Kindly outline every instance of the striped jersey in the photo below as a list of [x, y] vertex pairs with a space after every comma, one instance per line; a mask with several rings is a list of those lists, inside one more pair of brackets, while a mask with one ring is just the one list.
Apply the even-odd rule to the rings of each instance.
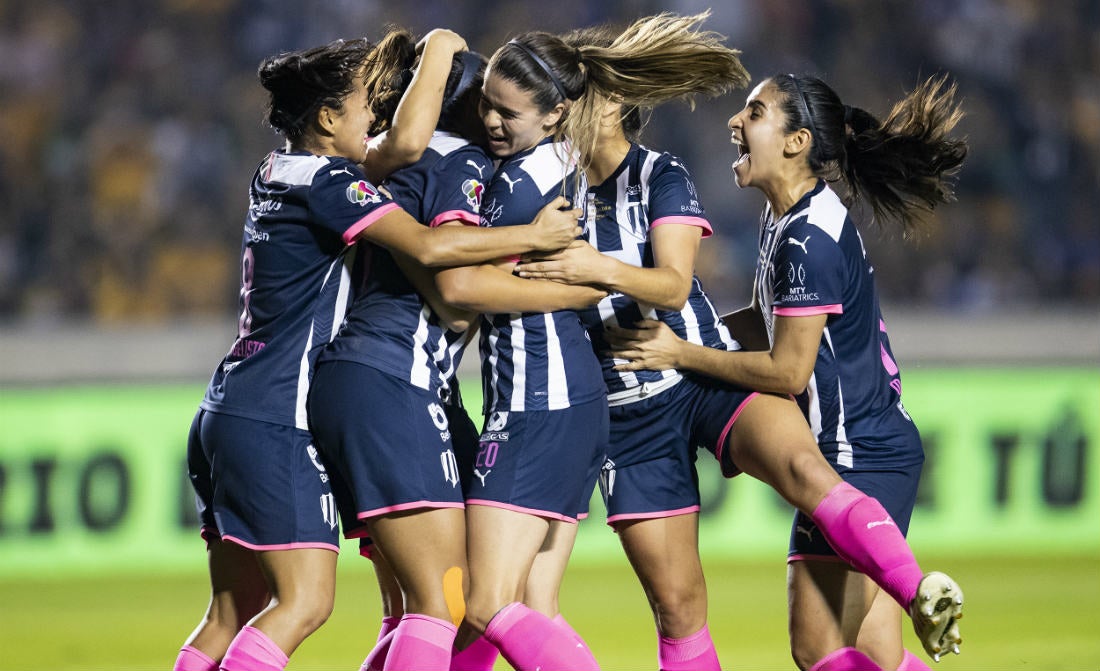
[[201, 405], [204, 409], [303, 429], [307, 428], [305, 404], [313, 367], [323, 347], [335, 336], [350, 299], [350, 270], [355, 254], [349, 245], [362, 230], [398, 206], [374, 188], [355, 164], [344, 158], [278, 150], [268, 155], [258, 168], [251, 182], [242, 246], [242, 276], [239, 306], [238, 336], [213, 375]]
[[[448, 395], [450, 382], [465, 335], [447, 329], [399, 268], [389, 251], [363, 241], [354, 272], [356, 295], [338, 336], [321, 356], [321, 360], [346, 360], [368, 365], [405, 380], [414, 386]], [[491, 162], [483, 150], [455, 135], [437, 131], [418, 162], [394, 172], [383, 184], [396, 203], [425, 225], [434, 227], [451, 220], [477, 226], [482, 194], [492, 173]]]
[[[596, 249], [624, 263], [640, 267], [654, 268], [654, 257], [650, 235], [654, 227], [673, 224], [701, 227], [704, 237], [711, 235], [712, 229], [699, 202], [693, 179], [679, 158], [633, 144], [623, 162], [602, 184], [590, 187], [587, 194], [585, 236]], [[655, 371], [615, 371], [614, 366], [625, 361], [611, 357], [604, 335], [606, 325], [631, 327], [642, 318], [661, 320], [681, 337], [693, 343], [724, 350], [740, 349], [739, 344], [732, 338], [703, 289], [698, 277], [693, 276], [691, 290], [683, 309], [676, 311], [660, 310], [618, 293], [609, 295], [596, 305], [579, 312], [599, 353], [607, 393], [612, 402], [622, 398], [637, 397], [643, 385], [670, 384], [681, 377], [675, 370]]]
[[[538, 411], [557, 410], [599, 399], [605, 394], [599, 366], [584, 326], [575, 311], [560, 311], [551, 313], [523, 313], [482, 315], [480, 341], [485, 416], [495, 411]], [[537, 146], [501, 161], [489, 185], [481, 209], [481, 225], [494, 227], [529, 224], [542, 207], [562, 193], [574, 203], [583, 203], [584, 188], [575, 189], [576, 165], [567, 146], [547, 138]]]
[[756, 276], [757, 296], [772, 340], [774, 316], [828, 315], [809, 385], [797, 398], [821, 447], [839, 466], [854, 467], [857, 461], [881, 464], [911, 462], [920, 454], [897, 452], [900, 445], [919, 450], [919, 434], [901, 402], [901, 378], [892, 354], [873, 279], [873, 272], [860, 236], [843, 202], [822, 180], [779, 219], [767, 206], [763, 213]]

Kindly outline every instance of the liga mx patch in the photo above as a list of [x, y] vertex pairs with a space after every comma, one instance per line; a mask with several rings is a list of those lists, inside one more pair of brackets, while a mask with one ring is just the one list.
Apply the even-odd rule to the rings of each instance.
[[467, 204], [474, 210], [479, 210], [484, 189], [484, 185], [478, 180], [470, 178], [464, 181], [461, 186], [461, 192], [465, 195]]
[[382, 200], [380, 194], [371, 184], [364, 180], [359, 180], [352, 183], [347, 187], [346, 194], [348, 200], [352, 203], [364, 206], [368, 203], [378, 203]]

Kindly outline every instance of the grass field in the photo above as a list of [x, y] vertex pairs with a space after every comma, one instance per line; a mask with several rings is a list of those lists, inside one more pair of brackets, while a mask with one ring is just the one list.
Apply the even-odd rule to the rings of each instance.
[[[180, 575], [88, 577], [78, 580], [0, 580], [0, 671], [32, 671], [169, 669], [179, 645], [198, 620], [207, 598], [205, 576], [197, 572]], [[957, 577], [967, 593], [963, 656], [946, 658], [937, 668], [952, 671], [1007, 669], [1100, 671], [1100, 557], [1027, 559], [923, 558], [923, 564], [947, 570]], [[746, 670], [793, 669], [786, 647], [783, 563], [721, 559], [706, 561], [711, 600], [710, 626], [725, 668]], [[563, 612], [586, 638], [605, 671], [654, 669], [656, 652], [649, 611], [628, 566], [617, 556], [598, 566], [571, 566], [562, 596]], [[341, 562], [337, 609], [329, 622], [296, 652], [289, 670], [356, 669], [373, 642], [379, 621], [376, 589], [367, 563], [347, 554]], [[920, 648], [910, 636], [909, 645]]]

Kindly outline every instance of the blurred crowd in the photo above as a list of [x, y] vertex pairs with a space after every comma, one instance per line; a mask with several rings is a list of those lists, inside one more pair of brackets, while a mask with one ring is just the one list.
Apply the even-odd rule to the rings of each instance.
[[[476, 50], [489, 54], [512, 35], [531, 29], [557, 31], [607, 21], [619, 24], [663, 10], [691, 13], [714, 7], [706, 26], [727, 36], [757, 81], [777, 71], [821, 75], [848, 103], [884, 116], [891, 105], [922, 78], [943, 72], [957, 81], [967, 116], [958, 130], [970, 140], [970, 156], [958, 180], [958, 201], [937, 211], [924, 234], [910, 240], [869, 223], [865, 233], [883, 298], [888, 303], [974, 312], [1033, 306], [1100, 308], [1100, 4], [1094, 0], [735, 0], [707, 1], [466, 0], [95, 0], [0, 0], [0, 324], [38, 323], [76, 319], [102, 323], [153, 322], [230, 314], [236, 309], [241, 232], [251, 171], [280, 140], [262, 121], [266, 98], [254, 75], [260, 59], [275, 53], [361, 34], [378, 40], [391, 22], [422, 34], [436, 25], [455, 29]], [[702, 244], [699, 272], [720, 309], [735, 308], [749, 300], [761, 195], [733, 187], [726, 119], [743, 105], [745, 91], [718, 100], [658, 109], [644, 132], [645, 143], [681, 156], [694, 174], [716, 235]]]

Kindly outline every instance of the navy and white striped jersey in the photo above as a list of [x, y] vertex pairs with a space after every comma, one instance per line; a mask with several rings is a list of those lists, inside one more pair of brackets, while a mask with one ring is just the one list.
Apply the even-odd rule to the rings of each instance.
[[[695, 186], [688, 171], [677, 157], [633, 144], [621, 166], [600, 185], [589, 188], [586, 204], [586, 239], [600, 251], [625, 263], [641, 267], [655, 267], [650, 233], [656, 226], [674, 224], [701, 227], [704, 237], [711, 235], [712, 229], [699, 202]], [[667, 324], [681, 337], [693, 343], [724, 350], [741, 349], [720, 319], [697, 277], [693, 277], [691, 291], [683, 309], [676, 311], [661, 310], [642, 304], [623, 294], [611, 294], [596, 305], [580, 312], [598, 352], [610, 401], [635, 395], [643, 384], [670, 383], [681, 376], [676, 370], [654, 371], [616, 371], [613, 366], [624, 361], [610, 356], [604, 336], [605, 324], [630, 328], [641, 318], [656, 319]]]
[[206, 410], [307, 429], [305, 402], [314, 364], [323, 347], [334, 337], [347, 309], [350, 293], [350, 269], [355, 256], [349, 245], [362, 230], [398, 206], [375, 189], [350, 159], [278, 150], [268, 155], [254, 174], [249, 192], [249, 209], [244, 225], [238, 337], [214, 374], [201, 405]]
[[859, 463], [909, 463], [920, 454], [897, 454], [899, 445], [919, 449], [917, 431], [901, 401], [901, 382], [880, 310], [871, 267], [860, 236], [842, 201], [822, 180], [778, 220], [768, 206], [763, 213], [756, 279], [757, 295], [772, 340], [774, 316], [828, 315], [808, 389], [797, 398], [819, 443], [829, 454], [835, 450], [837, 465], [851, 467]]
[[[452, 360], [465, 336], [447, 329], [405, 276], [387, 249], [361, 242], [361, 262], [355, 266], [356, 296], [338, 336], [322, 355], [321, 360], [348, 360], [371, 366], [407, 381], [417, 387], [430, 390], [448, 389], [457, 361]], [[491, 163], [484, 151], [461, 137], [437, 131], [418, 163], [394, 172], [383, 184], [395, 201], [420, 222], [433, 227], [448, 221], [459, 221], [472, 225], [478, 225], [482, 194], [492, 173]]]
[[[480, 342], [485, 416], [495, 411], [538, 411], [557, 410], [599, 399], [605, 394], [598, 364], [586, 331], [575, 311], [560, 311], [546, 314], [524, 313], [482, 315]], [[580, 190], [575, 188], [576, 167], [569, 148], [548, 138], [535, 147], [502, 161], [489, 185], [481, 210], [481, 225], [495, 227], [527, 224], [532, 221], [540, 209], [563, 192], [574, 203], [583, 203], [583, 179]]]

